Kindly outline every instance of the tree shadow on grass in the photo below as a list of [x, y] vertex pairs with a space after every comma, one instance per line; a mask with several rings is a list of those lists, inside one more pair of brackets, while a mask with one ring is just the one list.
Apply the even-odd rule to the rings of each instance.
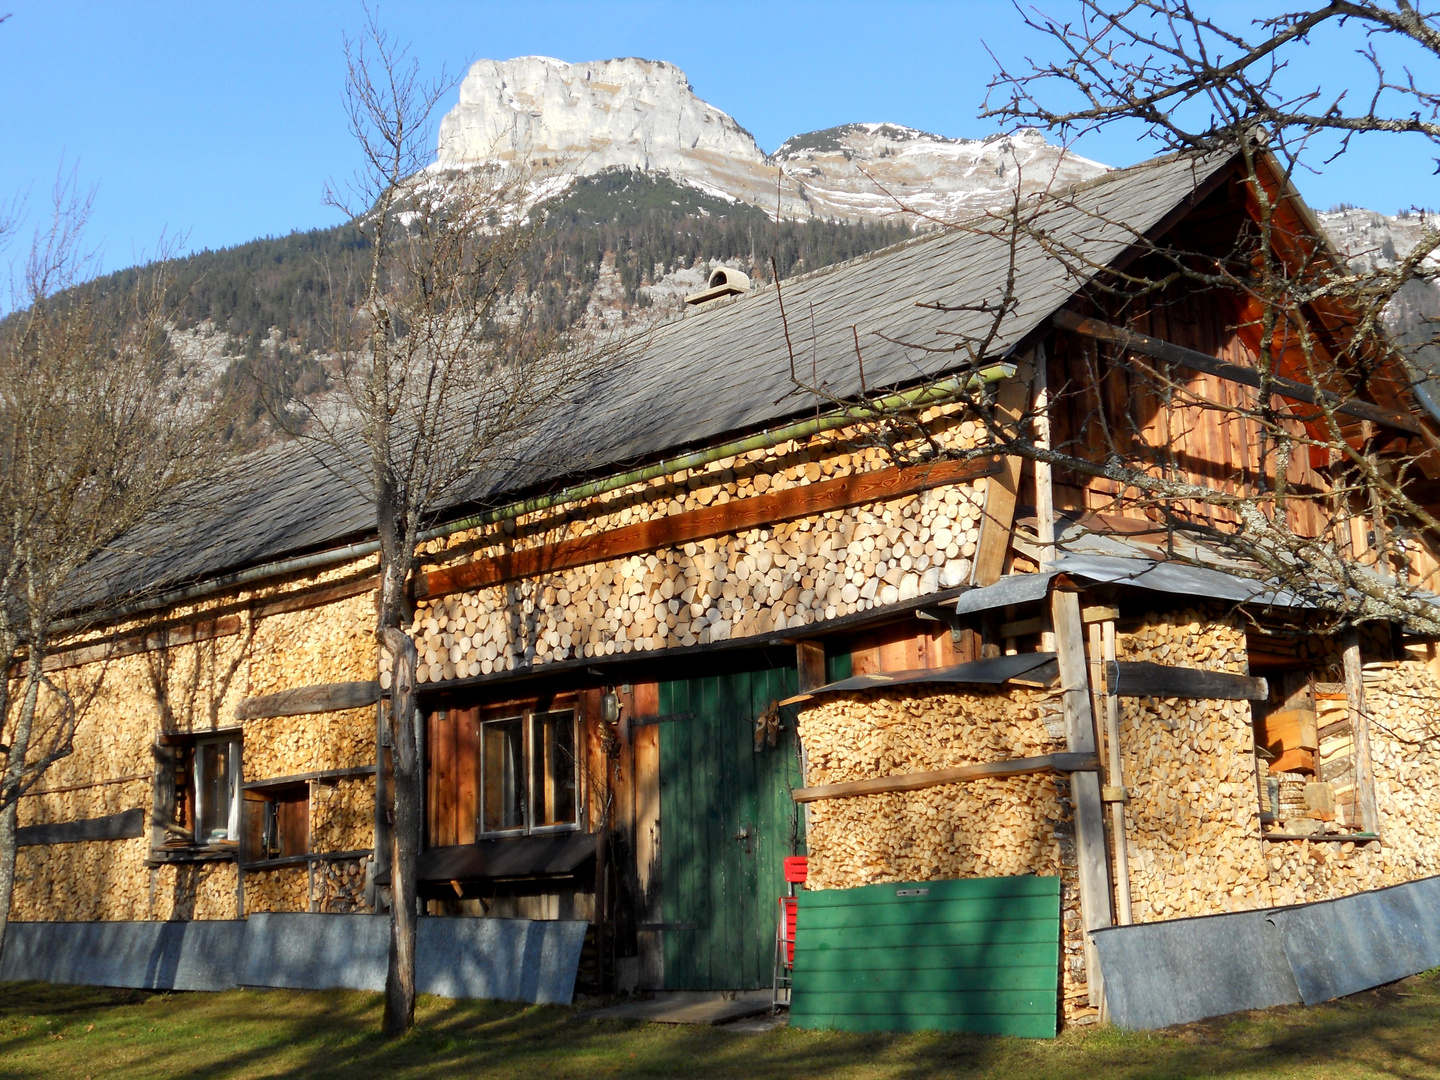
[[345, 992], [237, 991], [220, 994], [165, 994], [29, 984], [0, 985], [0, 1077], [93, 1076], [226, 1078], [257, 1075], [298, 1080], [478, 1076], [532, 1080], [592, 1080], [607, 1076], [833, 1080], [985, 1076], [989, 1080], [1042, 1077], [1072, 1080], [1311, 1075], [1433, 1076], [1440, 1072], [1440, 978], [1431, 975], [1313, 1009], [1294, 1007], [1207, 1021], [1157, 1033], [1125, 1033], [1109, 1029], [1072, 1031], [1053, 1041], [926, 1033], [902, 1035], [777, 1030], [743, 1034], [718, 1029], [593, 1020], [575, 1009], [424, 998], [415, 1032], [391, 1042], [379, 1038], [380, 996]]

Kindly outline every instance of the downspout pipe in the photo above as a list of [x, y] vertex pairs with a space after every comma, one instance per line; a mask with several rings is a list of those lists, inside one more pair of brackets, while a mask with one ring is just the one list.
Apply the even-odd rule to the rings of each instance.
[[[1002, 362], [895, 394], [666, 459], [641, 468], [564, 488], [556, 492], [520, 500], [421, 531], [417, 539], [421, 543], [614, 491], [685, 470], [699, 468], [728, 457], [766, 449], [791, 441], [877, 418], [894, 411], [913, 410], [953, 400], [960, 395], [1008, 379], [1016, 372], [1014, 363]], [[107, 620], [131, 617], [260, 581], [333, 566], [378, 553], [381, 545], [376, 538], [297, 557], [275, 560], [151, 596], [102, 613]], [[95, 619], [79, 616], [60, 622], [54, 629], [58, 633], [79, 629]]]

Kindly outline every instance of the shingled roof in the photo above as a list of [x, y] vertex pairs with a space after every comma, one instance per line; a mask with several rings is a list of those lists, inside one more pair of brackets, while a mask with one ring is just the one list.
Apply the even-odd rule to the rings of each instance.
[[[862, 392], [853, 334], [858, 331], [868, 389], [913, 384], [970, 364], [970, 355], [945, 348], [980, 339], [992, 330], [994, 318], [982, 307], [1001, 301], [1013, 272], [1015, 305], [988, 346], [986, 359], [1002, 358], [1025, 339], [1094, 275], [1172, 217], [1228, 165], [1231, 158], [1174, 155], [1110, 173], [1047, 197], [1011, 247], [1001, 214], [983, 215], [861, 258], [704, 307], [634, 338], [615, 362], [558, 405], [533, 438], [516, 446], [510, 460], [480, 476], [453, 509], [489, 503], [581, 476], [610, 473], [815, 411], [816, 398], [794, 384], [781, 316], [782, 299], [802, 379], [838, 399]], [[296, 554], [331, 549], [374, 534], [373, 510], [359, 485], [345, 483], [303, 449], [287, 444], [244, 460], [226, 482], [233, 490], [220, 517], [177, 516], [101, 558], [75, 606], [199, 582]], [[1083, 266], [1054, 254], [1083, 252]]]

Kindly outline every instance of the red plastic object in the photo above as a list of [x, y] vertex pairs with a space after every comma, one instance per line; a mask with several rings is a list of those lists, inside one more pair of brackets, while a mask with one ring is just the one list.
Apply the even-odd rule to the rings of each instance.
[[786, 968], [793, 968], [796, 929], [798, 906], [798, 899], [791, 897], [781, 897], [779, 901], [781, 908], [781, 925], [786, 954]]
[[783, 858], [783, 869], [785, 882], [793, 884], [804, 884], [808, 876], [808, 858], [804, 856], [792, 856]]

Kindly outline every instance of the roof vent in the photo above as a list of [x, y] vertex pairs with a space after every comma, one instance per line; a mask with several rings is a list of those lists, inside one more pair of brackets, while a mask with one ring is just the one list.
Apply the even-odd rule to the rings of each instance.
[[714, 300], [733, 295], [742, 295], [750, 290], [750, 280], [747, 275], [736, 269], [723, 266], [718, 266], [711, 272], [706, 288], [702, 291], [685, 297], [685, 303], [692, 305], [701, 305]]

